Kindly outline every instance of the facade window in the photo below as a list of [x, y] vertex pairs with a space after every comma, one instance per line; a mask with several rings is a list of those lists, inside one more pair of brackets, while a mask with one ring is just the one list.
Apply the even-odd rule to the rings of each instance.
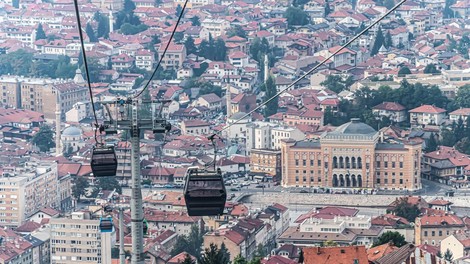
[[439, 236], [442, 236], [443, 235], [442, 230], [439, 230]]
[[299, 160], [296, 159], [295, 162], [295, 166], [299, 166]]
[[402, 168], [403, 168], [403, 162], [400, 161], [399, 163], [399, 167]]
[[380, 168], [380, 161], [377, 161], [376, 163], [376, 167], [379, 168]]
[[303, 166], [306, 166], [307, 163], [305, 159], [303, 161]]
[[378, 177], [376, 180], [377, 185], [378, 183], [379, 185], [381, 181]]
[[392, 168], [395, 168], [396, 162], [392, 162]]
[[321, 182], [321, 177], [318, 177], [318, 182]]
[[431, 233], [431, 237], [432, 235], [434, 238], [435, 234], [435, 231], [432, 231]]
[[297, 183], [299, 180], [299, 176], [296, 176], [295, 179]]
[[387, 184], [388, 184], [388, 179], [384, 179], [384, 183]]
[[428, 235], [428, 231], [424, 231], [424, 236], [427, 237]]
[[310, 160], [310, 166], [314, 166], [314, 160]]
[[321, 160], [317, 160], [319, 161], [317, 163], [320, 168], [321, 165]]
[[388, 162], [386, 161], [384, 161], [384, 167], [387, 168], [388, 168]]
[[395, 184], [395, 179], [392, 179], [392, 184]]
[[401, 184], [403, 184], [403, 179], [400, 179], [399, 182]]

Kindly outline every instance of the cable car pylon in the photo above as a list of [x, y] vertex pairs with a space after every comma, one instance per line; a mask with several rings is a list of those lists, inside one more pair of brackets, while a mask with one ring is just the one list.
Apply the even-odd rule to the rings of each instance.
[[[100, 102], [106, 111], [109, 119], [104, 122], [104, 132], [107, 134], [116, 134], [117, 130], [125, 130], [130, 135], [131, 151], [131, 200], [130, 204], [131, 212], [132, 253], [131, 264], [144, 264], [145, 260], [144, 249], [144, 233], [143, 229], [144, 221], [142, 196], [141, 185], [140, 150], [140, 135], [142, 131], [150, 130], [154, 133], [165, 133], [170, 127], [165, 119], [161, 118], [161, 110], [164, 104], [172, 100], [154, 100], [122, 99], [118, 99], [115, 101], [104, 101]], [[145, 105], [149, 103], [152, 114], [150, 118], [143, 118], [139, 117], [139, 105]], [[111, 115], [110, 107], [114, 107], [115, 111], [115, 116]], [[155, 109], [154, 105], [160, 105], [158, 113]], [[127, 107], [127, 111], [123, 110]]]

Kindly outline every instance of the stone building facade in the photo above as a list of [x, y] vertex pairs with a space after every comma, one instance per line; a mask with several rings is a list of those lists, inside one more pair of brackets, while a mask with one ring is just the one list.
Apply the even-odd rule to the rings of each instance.
[[282, 185], [286, 187], [291, 186], [307, 187], [350, 188], [385, 189], [394, 190], [416, 190], [421, 188], [420, 164], [421, 154], [421, 143], [409, 141], [395, 142], [385, 140], [384, 136], [366, 124], [362, 123], [357, 119], [352, 119], [351, 122], [339, 126], [335, 131], [323, 133], [318, 141], [297, 141], [290, 139], [283, 141], [281, 150], [282, 164]]

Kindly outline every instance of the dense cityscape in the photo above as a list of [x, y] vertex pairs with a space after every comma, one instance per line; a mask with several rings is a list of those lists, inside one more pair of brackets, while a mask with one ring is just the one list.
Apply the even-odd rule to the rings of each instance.
[[[352, 264], [470, 264], [470, 137], [470, 0], [88, 0], [0, 0], [0, 264], [144, 263], [157, 264], [273, 264], [315, 263]], [[191, 216], [184, 189], [189, 167], [221, 169], [227, 196], [222, 216]], [[99, 177], [91, 164], [98, 146], [113, 146], [118, 165], [114, 176]], [[142, 256], [135, 256], [135, 227], [143, 228]], [[142, 200], [142, 220], [132, 209], [136, 198]]]

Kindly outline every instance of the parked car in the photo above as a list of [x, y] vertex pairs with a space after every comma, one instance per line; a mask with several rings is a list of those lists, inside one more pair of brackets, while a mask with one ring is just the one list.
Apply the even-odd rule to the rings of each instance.
[[166, 188], [170, 188], [168, 189], [173, 188], [175, 187], [175, 186], [171, 184], [166, 184], [162, 187]]
[[259, 184], [254, 187], [258, 188], [264, 188], [266, 187], [262, 184]]
[[230, 191], [240, 191], [240, 189], [238, 188], [231, 188]]

